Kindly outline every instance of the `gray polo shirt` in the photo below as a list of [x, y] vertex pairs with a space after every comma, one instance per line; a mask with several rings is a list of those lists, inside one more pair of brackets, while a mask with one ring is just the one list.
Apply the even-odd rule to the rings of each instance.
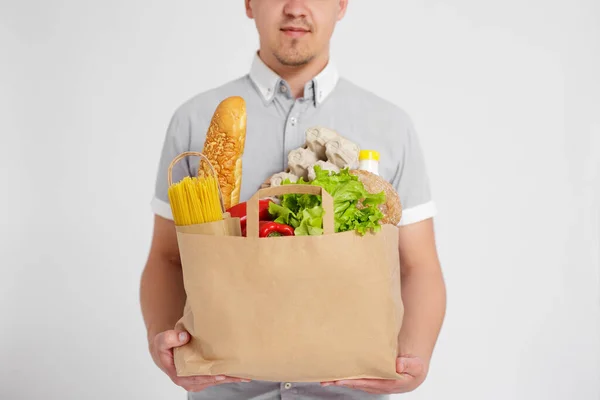
[[[379, 174], [394, 186], [399, 195], [403, 209], [401, 225], [411, 224], [433, 217], [436, 211], [430, 188], [424, 159], [417, 134], [410, 118], [402, 109], [387, 101], [339, 76], [334, 64], [331, 60], [324, 70], [304, 86], [304, 97], [296, 99], [290, 94], [290, 87], [255, 54], [248, 74], [191, 98], [176, 110], [167, 129], [159, 164], [154, 196], [151, 202], [153, 212], [165, 218], [172, 219], [168, 196], [167, 169], [173, 158], [185, 151], [202, 151], [207, 130], [217, 105], [228, 96], [240, 96], [245, 99], [247, 108], [247, 128], [243, 162], [241, 202], [248, 200], [268, 177], [286, 169], [287, 153], [304, 145], [306, 129], [319, 125], [333, 129], [363, 149], [377, 150], [380, 154]], [[369, 395], [361, 391], [335, 387], [322, 387], [317, 383], [285, 383], [254, 382], [221, 385], [199, 393], [191, 393], [189, 399], [253, 399], [258, 400], [285, 399], [383, 399], [388, 397]], [[198, 158], [189, 157], [173, 167], [173, 182], [197, 174]]]

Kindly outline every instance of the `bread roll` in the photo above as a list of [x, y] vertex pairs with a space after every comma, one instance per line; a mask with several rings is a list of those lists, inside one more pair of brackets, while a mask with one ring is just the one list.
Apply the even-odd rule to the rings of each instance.
[[247, 116], [245, 100], [237, 95], [225, 99], [218, 105], [214, 113], [206, 136], [203, 153], [209, 160], [216, 172], [223, 197], [224, 205], [226, 209], [239, 203], [242, 180], [242, 157], [245, 145]]
[[374, 194], [384, 191], [386, 196], [386, 203], [380, 205], [379, 208], [385, 216], [381, 221], [381, 224], [392, 224], [396, 225], [400, 222], [402, 214], [402, 208], [398, 193], [390, 183], [381, 177], [368, 171], [360, 170], [349, 170], [351, 174], [356, 175], [363, 184], [367, 192]]

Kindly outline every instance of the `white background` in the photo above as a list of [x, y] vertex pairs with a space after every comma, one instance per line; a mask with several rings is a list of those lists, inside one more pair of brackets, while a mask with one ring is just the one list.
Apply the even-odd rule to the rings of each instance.
[[[412, 116], [422, 139], [439, 214], [436, 225], [439, 250], [448, 287], [448, 312], [427, 382], [417, 391], [397, 398], [414, 399], [506, 400], [555, 399], [599, 400], [600, 396], [600, 285], [599, 281], [600, 189], [600, 3], [596, 0], [522, 0], [482, 1], [352, 0], [347, 15], [334, 33], [333, 52], [342, 75], [400, 105]], [[245, 17], [242, 0], [198, 1], [116, 0], [0, 1], [0, 161], [2, 165], [0, 291], [0, 399], [183, 399], [185, 394], [153, 365], [148, 355], [138, 299], [139, 281], [151, 239], [152, 215], [149, 207], [164, 132], [174, 109], [191, 96], [246, 73], [257, 45], [254, 23]]]

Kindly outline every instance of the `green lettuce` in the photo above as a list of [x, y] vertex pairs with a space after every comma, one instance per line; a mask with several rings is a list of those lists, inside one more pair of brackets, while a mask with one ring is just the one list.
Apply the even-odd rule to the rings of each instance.
[[295, 230], [295, 235], [319, 235], [323, 234], [322, 224], [323, 222], [323, 208], [320, 206], [316, 206], [309, 209], [303, 209], [301, 212], [300, 224]]
[[[386, 202], [385, 192], [373, 194], [368, 193], [356, 175], [350, 174], [349, 169], [344, 169], [337, 173], [322, 169], [318, 166], [314, 166], [316, 178], [312, 182], [307, 182], [301, 179], [294, 184], [305, 184], [321, 186], [332, 196], [334, 204], [334, 232], [341, 232], [353, 230], [363, 235], [369, 231], [378, 232], [381, 228], [379, 222], [384, 216], [377, 206]], [[281, 204], [270, 203], [269, 213], [274, 216], [276, 222], [288, 224], [295, 228], [295, 235], [318, 235], [322, 234], [323, 209], [321, 205], [321, 196], [304, 194], [288, 194], [280, 196]], [[294, 183], [286, 179], [282, 185]], [[362, 208], [356, 207], [362, 202]]]

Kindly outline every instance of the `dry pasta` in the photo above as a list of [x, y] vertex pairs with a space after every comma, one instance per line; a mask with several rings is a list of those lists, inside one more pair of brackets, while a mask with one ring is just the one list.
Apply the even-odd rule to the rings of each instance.
[[180, 182], [170, 185], [168, 193], [175, 224], [179, 226], [184, 225], [191, 225], [217, 221], [223, 219], [221, 204], [217, 182], [215, 176], [204, 176], [200, 177], [185, 177]]

